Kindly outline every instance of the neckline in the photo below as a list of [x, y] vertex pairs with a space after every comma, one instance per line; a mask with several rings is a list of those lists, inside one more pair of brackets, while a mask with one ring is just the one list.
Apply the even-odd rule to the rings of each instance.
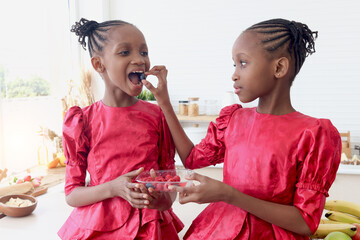
[[104, 100], [101, 100], [99, 101], [101, 105], [102, 106], [106, 108], [115, 109], [127, 109], [132, 108], [138, 105], [141, 101], [139, 98], [138, 101], [134, 104], [130, 106], [122, 107], [114, 107], [106, 105], [103, 101]]
[[297, 115], [301, 113], [297, 111], [295, 111], [288, 113], [280, 115], [276, 115], [267, 113], [260, 113], [257, 111], [257, 107], [254, 107], [253, 109], [256, 115], [256, 116], [263, 117], [286, 117], [294, 115]]

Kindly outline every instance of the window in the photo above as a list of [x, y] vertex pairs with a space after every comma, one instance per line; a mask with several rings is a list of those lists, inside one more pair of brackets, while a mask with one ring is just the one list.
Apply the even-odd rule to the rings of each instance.
[[63, 0], [48, 1], [44, 0], [35, 0], [31, 1], [21, 0], [19, 1], [7, 1], [2, 6], [2, 13], [0, 17], [3, 33], [0, 42], [0, 162], [0, 168], [6, 167], [13, 170], [27, 168], [37, 164], [37, 149], [41, 139], [37, 134], [41, 127], [46, 127], [60, 134], [62, 120], [61, 99], [65, 94], [67, 86], [66, 84], [71, 75], [69, 25], [69, 11], [68, 2]]

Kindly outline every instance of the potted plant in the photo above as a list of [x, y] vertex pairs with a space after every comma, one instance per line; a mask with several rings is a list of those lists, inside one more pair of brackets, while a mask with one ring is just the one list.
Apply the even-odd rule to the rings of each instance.
[[136, 97], [139, 99], [150, 102], [151, 103], [152, 103], [156, 104], [156, 100], [152, 92], [146, 89], [145, 89]]

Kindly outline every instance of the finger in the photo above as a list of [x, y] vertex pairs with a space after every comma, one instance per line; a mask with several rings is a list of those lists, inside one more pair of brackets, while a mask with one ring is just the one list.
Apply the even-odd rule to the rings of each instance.
[[207, 178], [206, 176], [199, 174], [195, 172], [194, 172], [191, 174], [186, 176], [185, 178], [189, 180], [196, 180], [200, 182], [204, 182]]
[[184, 194], [186, 193], [182, 193], [180, 194], [179, 195], [179, 203], [181, 204], [185, 204], [191, 202], [195, 202], [193, 199], [192, 195]]
[[138, 175], [145, 170], [144, 169], [143, 167], [142, 167], [138, 169], [127, 173], [122, 176], [130, 177], [134, 177]]
[[136, 191], [131, 191], [128, 196], [130, 197], [130, 199], [138, 200], [143, 201], [147, 200], [151, 197], [150, 196], [149, 194], [134, 192]]
[[134, 191], [142, 193], [148, 193], [148, 190], [147, 192], [146, 188], [144, 184], [135, 183], [135, 186]]
[[140, 184], [141, 186], [139, 188], [140, 192], [143, 193], [144, 193], [148, 194], [149, 192], [145, 185], [144, 184]]
[[128, 182], [124, 184], [126, 185], [125, 186], [130, 189], [140, 189], [142, 184], [138, 183]]
[[157, 199], [159, 196], [159, 192], [154, 189], [151, 187], [148, 189], [150, 194], [152, 198]]
[[165, 84], [166, 84], [167, 70], [165, 66], [154, 66], [150, 71], [146, 72], [146, 75], [153, 75], [157, 77], [159, 82], [158, 81], [158, 85]]
[[155, 92], [152, 92], [156, 89], [150, 82], [144, 79], [143, 78], [142, 82], [145, 87], [153, 93]]
[[156, 65], [151, 68], [153, 69], [151, 69], [146, 73], [151, 73], [163, 71], [167, 71], [166, 67], [163, 65]]
[[168, 189], [171, 191], [175, 191], [181, 193], [185, 192], [185, 191], [184, 187], [182, 187], [174, 185], [170, 185], [169, 187], [168, 185]]
[[150, 203], [149, 200], [144, 200], [134, 199], [130, 199], [132, 200], [128, 202], [134, 207], [137, 208], [147, 208], [147, 207], [149, 204]]
[[150, 175], [153, 179], [154, 178], [156, 177], [156, 173], [154, 169], [151, 169], [150, 171]]

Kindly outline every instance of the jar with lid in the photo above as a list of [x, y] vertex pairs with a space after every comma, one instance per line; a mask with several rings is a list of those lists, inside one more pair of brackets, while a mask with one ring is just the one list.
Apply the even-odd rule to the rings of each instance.
[[189, 116], [198, 116], [199, 114], [199, 98], [197, 97], [191, 97], [193, 98], [188, 98], [189, 102], [188, 113]]
[[187, 116], [188, 114], [188, 107], [189, 101], [185, 100], [180, 100], [179, 103], [179, 115], [183, 116]]

